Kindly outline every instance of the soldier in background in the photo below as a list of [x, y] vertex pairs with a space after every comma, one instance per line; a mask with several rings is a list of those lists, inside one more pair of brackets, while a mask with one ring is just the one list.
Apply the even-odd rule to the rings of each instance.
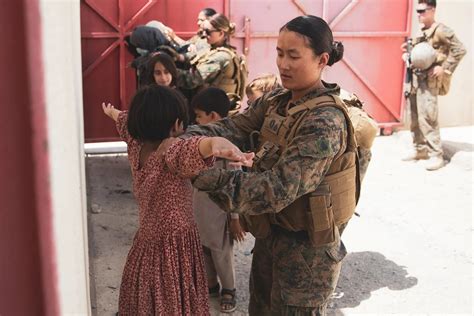
[[235, 32], [235, 23], [230, 22], [228, 18], [222, 14], [216, 14], [204, 21], [201, 26], [204, 33], [211, 48], [205, 53], [201, 55], [196, 55], [190, 62], [192, 67], [187, 71], [181, 72], [179, 78], [180, 86], [186, 87], [190, 89], [197, 89], [209, 86], [220, 88], [226, 92], [231, 102], [231, 115], [237, 111], [240, 105], [245, 88], [245, 82], [248, 74], [246, 68], [245, 57], [237, 53], [236, 49], [230, 43], [230, 38]]
[[255, 131], [260, 132], [259, 143], [253, 170], [248, 172], [216, 169], [201, 173], [193, 182], [195, 187], [205, 192], [225, 211], [242, 213], [246, 227], [256, 238], [251, 270], [249, 315], [325, 315], [327, 304], [336, 286], [346, 249], [341, 240], [340, 232], [353, 215], [359, 190], [356, 162], [356, 143], [353, 129], [343, 101], [338, 97], [340, 88], [335, 84], [324, 83], [321, 79], [322, 70], [342, 59], [344, 48], [342, 43], [334, 41], [330, 28], [323, 19], [313, 16], [300, 16], [285, 24], [280, 30], [277, 46], [277, 63], [282, 84], [287, 89], [277, 89], [256, 100], [245, 112], [222, 120], [216, 123], [188, 128], [187, 135], [219, 135], [227, 138], [242, 148], [249, 143], [249, 135]]
[[[435, 62], [426, 69], [414, 69], [413, 81], [409, 94], [409, 98], [411, 117], [411, 123], [410, 128], [413, 135], [414, 151], [402, 159], [406, 161], [428, 159], [426, 169], [431, 171], [436, 170], [444, 166], [443, 154], [439, 129], [437, 96], [447, 94], [452, 74], [460, 61], [466, 53], [464, 46], [457, 38], [452, 30], [444, 24], [435, 21], [436, 5], [436, 0], [419, 0], [417, 8], [418, 19], [421, 25], [422, 36], [413, 40], [414, 50], [422, 43], [427, 43], [435, 49]], [[401, 49], [406, 51], [405, 43]], [[404, 58], [410, 58], [405, 53]]]
[[212, 8], [203, 8], [199, 13], [197, 19], [197, 23], [198, 29], [196, 34], [188, 40], [184, 40], [175, 34], [175, 33], [172, 29], [168, 27], [167, 35], [174, 41], [183, 46], [188, 46], [188, 51], [181, 57], [178, 57], [184, 60], [189, 60], [193, 58], [197, 55], [201, 55], [209, 51], [210, 47], [206, 39], [206, 35], [203, 31], [203, 25], [205, 21], [210, 19], [214, 15], [218, 13]]

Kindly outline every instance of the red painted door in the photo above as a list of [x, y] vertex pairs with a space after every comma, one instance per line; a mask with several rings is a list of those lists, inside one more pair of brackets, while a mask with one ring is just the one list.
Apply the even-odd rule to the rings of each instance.
[[311, 14], [323, 17], [330, 25], [336, 38], [345, 44], [345, 52], [343, 60], [328, 69], [325, 74], [326, 81], [337, 82], [346, 90], [354, 92], [363, 100], [369, 113], [384, 127], [399, 124], [402, 113], [402, 91], [404, 70], [399, 47], [411, 28], [411, 0], [231, 0], [198, 1], [194, 0], [117, 0], [113, 1], [81, 0], [81, 8], [85, 133], [86, 141], [112, 140], [116, 139], [115, 127], [101, 114], [100, 105], [101, 101], [109, 101], [124, 109], [135, 89], [135, 77], [133, 69], [127, 66], [132, 57], [127, 51], [123, 39], [136, 25], [144, 24], [151, 20], [160, 20], [177, 31], [178, 35], [188, 37], [195, 33], [197, 13], [203, 8], [211, 7], [229, 16], [237, 25], [237, 32], [232, 42], [240, 51], [247, 53], [251, 79], [260, 73], [269, 72], [277, 73], [275, 62], [275, 47], [279, 28], [292, 18], [304, 14]]

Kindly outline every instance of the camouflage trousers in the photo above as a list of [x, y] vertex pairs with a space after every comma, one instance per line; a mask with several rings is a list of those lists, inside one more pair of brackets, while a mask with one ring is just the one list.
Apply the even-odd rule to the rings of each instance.
[[345, 247], [338, 236], [336, 241], [327, 245], [316, 247], [312, 246], [307, 237], [300, 233], [284, 232], [272, 230], [272, 234], [266, 238], [256, 239], [254, 250], [249, 286], [250, 292], [249, 315], [325, 315], [327, 303], [337, 284], [341, 266], [341, 261], [346, 253]]
[[443, 152], [441, 143], [438, 119], [437, 88], [428, 86], [428, 81], [422, 77], [418, 77], [416, 81], [416, 87], [409, 96], [411, 122], [410, 127], [413, 137], [413, 144], [417, 152], [423, 152], [427, 153], [431, 156], [442, 156]]

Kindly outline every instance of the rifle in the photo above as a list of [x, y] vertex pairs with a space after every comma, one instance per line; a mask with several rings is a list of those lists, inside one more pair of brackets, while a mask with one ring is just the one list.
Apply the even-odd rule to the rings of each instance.
[[407, 88], [406, 89], [404, 93], [405, 98], [408, 98], [409, 96], [412, 84], [413, 76], [413, 70], [411, 66], [411, 59], [410, 57], [411, 51], [413, 47], [412, 40], [411, 38], [407, 38], [406, 41], [407, 47], [406, 45], [406, 50], [408, 54], [406, 59], [405, 62], [406, 70], [405, 83]]

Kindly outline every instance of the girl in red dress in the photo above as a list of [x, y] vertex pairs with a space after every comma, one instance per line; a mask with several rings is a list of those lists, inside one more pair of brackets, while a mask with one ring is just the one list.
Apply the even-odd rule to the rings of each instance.
[[187, 124], [187, 109], [182, 97], [172, 89], [162, 86], [152, 85], [138, 91], [131, 102], [130, 111], [119, 111], [109, 104], [102, 104], [104, 113], [115, 120], [120, 137], [127, 143], [129, 160], [131, 165], [133, 182], [133, 190], [139, 206], [139, 226], [125, 264], [120, 291], [119, 308], [119, 315], [209, 315], [208, 290], [200, 240], [193, 216], [192, 203], [192, 190], [190, 179], [201, 171], [212, 166], [215, 156], [228, 159], [239, 165], [251, 166], [253, 154], [244, 154], [235, 146], [224, 138], [216, 137], [193, 137], [185, 140], [174, 138], [182, 133]]

